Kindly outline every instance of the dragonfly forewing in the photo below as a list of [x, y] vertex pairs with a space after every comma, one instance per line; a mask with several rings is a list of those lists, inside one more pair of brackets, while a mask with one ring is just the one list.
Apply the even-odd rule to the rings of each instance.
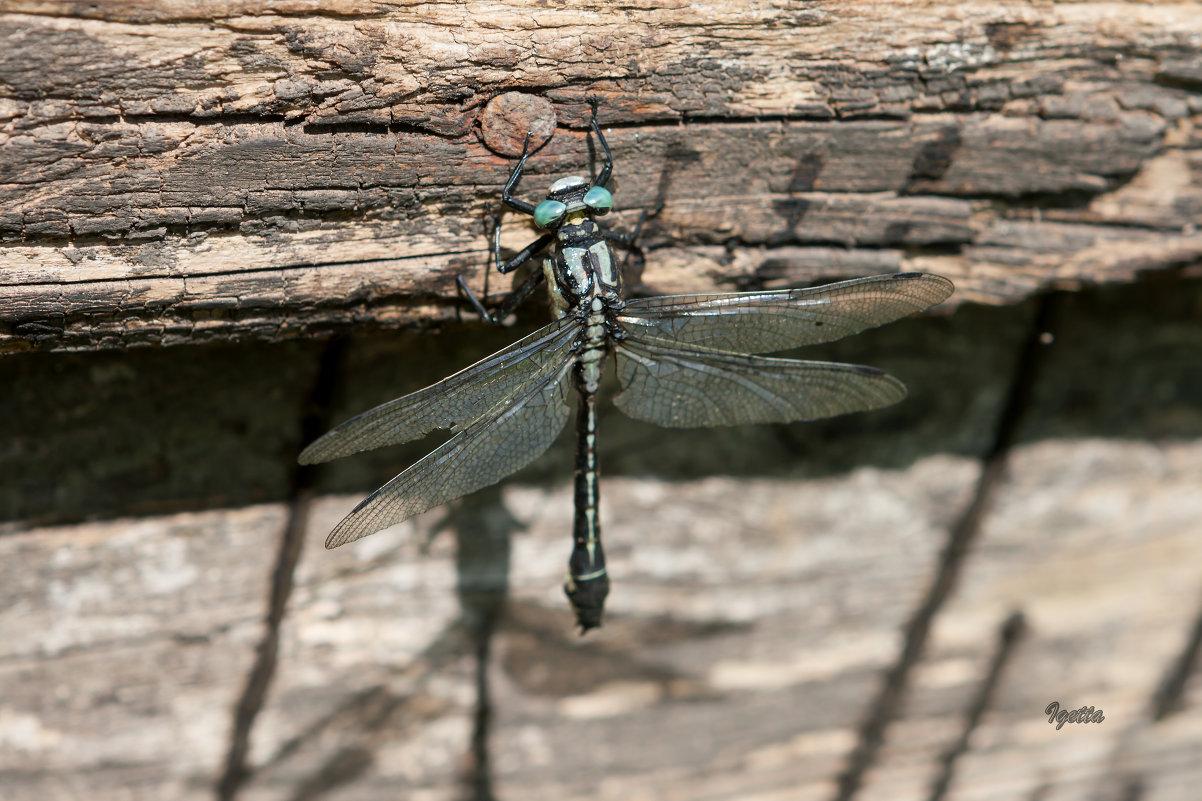
[[435, 384], [376, 407], [344, 422], [315, 441], [302, 451], [298, 461], [303, 464], [314, 464], [371, 449], [418, 439], [437, 429], [460, 430], [469, 426], [496, 406], [561, 362], [572, 345], [577, 330], [571, 319], [563, 318]]
[[370, 495], [338, 524], [326, 541], [327, 549], [339, 546], [401, 522], [415, 515], [495, 483], [525, 466], [547, 450], [568, 420], [571, 383], [568, 379], [574, 362], [570, 354], [562, 354], [558, 363], [543, 371], [518, 394], [504, 400], [484, 415]]
[[629, 301], [618, 318], [624, 330], [634, 337], [668, 340], [716, 350], [744, 353], [766, 353], [837, 340], [898, 319], [940, 303], [952, 294], [953, 283], [939, 276], [916, 273], [903, 273], [855, 279], [812, 288], [744, 293], [663, 296]]
[[614, 404], [630, 417], [666, 427], [684, 428], [811, 420], [883, 407], [904, 399], [907, 389], [899, 380], [877, 368], [848, 364], [787, 359], [723, 352], [661, 340], [627, 339], [617, 349], [617, 374], [622, 389]]

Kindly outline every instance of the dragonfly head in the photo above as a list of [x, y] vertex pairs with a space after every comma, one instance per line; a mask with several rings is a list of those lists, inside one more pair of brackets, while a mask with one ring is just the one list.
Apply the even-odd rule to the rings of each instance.
[[574, 176], [557, 180], [550, 188], [546, 199], [538, 204], [534, 213], [535, 222], [541, 228], [554, 228], [570, 216], [586, 216], [594, 214], [604, 214], [611, 210], [613, 203], [611, 192], [600, 186], [591, 186], [589, 181], [581, 177]]

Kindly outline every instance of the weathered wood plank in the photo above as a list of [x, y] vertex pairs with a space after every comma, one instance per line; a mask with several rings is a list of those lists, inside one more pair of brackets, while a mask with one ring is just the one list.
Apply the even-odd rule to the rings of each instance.
[[347, 498], [326, 499], [313, 505], [289, 615], [281, 631], [281, 661], [267, 704], [255, 728], [250, 780], [238, 797], [249, 799], [289, 799], [302, 787], [364, 797], [381, 784], [409, 797], [454, 798], [470, 741], [474, 679], [470, 641], [462, 632], [457, 584], [467, 577], [457, 575], [453, 539], [443, 536], [431, 541], [440, 514], [426, 516], [414, 526], [386, 533], [378, 541], [331, 552], [321, 546], [329, 529], [345, 511]]
[[[513, 161], [487, 149], [472, 125], [500, 91], [532, 91], [554, 103], [560, 127], [533, 160], [523, 195], [594, 164], [584, 132], [592, 96], [616, 151], [620, 223], [663, 201], [646, 232], [640, 291], [752, 288], [918, 268], [953, 276], [962, 300], [1007, 306], [903, 323], [805, 355], [879, 364], [905, 379], [913, 395], [895, 409], [812, 426], [673, 433], [603, 416], [604, 517], [617, 585], [602, 636], [575, 637], [560, 589], [570, 503], [564, 442], [504, 487], [331, 554], [318, 546], [337, 516], [408, 461], [405, 452], [368, 453], [319, 475], [316, 501], [268, 704], [252, 730], [248, 798], [464, 797], [472, 772], [477, 638], [508, 596], [484, 676], [491, 694], [491, 781], [500, 797], [831, 798], [902, 637], [988, 449], [1034, 304], [1013, 305], [1039, 288], [1122, 282], [1124, 292], [1085, 292], [1066, 302], [983, 533], [905, 686], [905, 701], [862, 781], [861, 797], [927, 797], [997, 650], [998, 626], [1019, 606], [1027, 622], [949, 779], [950, 796], [1096, 797], [1137, 785], [1159, 798], [1192, 798], [1199, 742], [1194, 681], [1161, 721], [1147, 709], [1197, 627], [1197, 497], [1202, 429], [1197, 280], [1132, 281], [1141, 273], [1197, 270], [1202, 212], [1197, 3], [1077, 3], [1030, 10], [987, 3], [671, 3], [532, 8], [521, 2], [386, 5], [348, 0], [215, 4], [204, 0], [92, 4], [9, 2], [0, 15], [0, 350], [109, 350], [88, 354], [22, 353], [0, 360], [0, 521], [0, 795], [16, 797], [210, 798], [228, 745], [229, 718], [260, 637], [263, 599], [285, 510], [277, 505], [29, 530], [34, 523], [294, 499], [302, 409], [320, 349], [291, 339], [352, 331], [332, 415], [348, 415], [431, 381], [513, 339], [512, 331], [447, 325], [438, 337], [374, 332], [452, 318], [454, 275], [481, 277], [492, 209]], [[1041, 715], [1048, 688], [1107, 710], [1106, 724], [1053, 730]], [[250, 340], [254, 345], [129, 350], [129, 346]], [[505, 247], [520, 248], [533, 233], [506, 217]], [[442, 530], [464, 532], [458, 553]]]
[[[716, 243], [728, 249], [731, 263], [805, 263], [784, 272], [794, 282], [844, 274], [842, 266], [823, 264], [831, 245], [876, 251], [899, 269], [940, 269], [952, 274], [968, 299], [1010, 303], [1047, 284], [1127, 280], [1137, 271], [1175, 269], [1198, 258], [1200, 140], [1195, 131], [1200, 105], [1188, 79], [1197, 3], [1106, 5], [1110, 28], [1100, 35], [1092, 3], [1042, 9], [1037, 15], [980, 4], [955, 4], [953, 33], [943, 3], [907, 5], [905, 25], [895, 25], [875, 6], [841, 2], [816, 9], [716, 2], [705, 6], [667, 4], [618, 12], [600, 6], [529, 13], [522, 3], [424, 4], [419, 8], [337, 3], [232, 8], [223, 4], [106, 4], [103, 18], [70, 4], [16, 3], [0, 19], [0, 349], [86, 349], [247, 337], [276, 339], [361, 325], [369, 314], [388, 327], [446, 318], [453, 312], [452, 275], [486, 264], [487, 218], [512, 162], [489, 151], [471, 128], [486, 100], [513, 87], [539, 93], [554, 102], [562, 127], [532, 162], [526, 192], [586, 164], [587, 97], [598, 97], [618, 161], [619, 205], [631, 210], [666, 204], [647, 232], [646, 288], [700, 289], [747, 280], [702, 263], [694, 280], [677, 268], [694, 244]], [[510, 225], [506, 245], [520, 248], [530, 231]], [[1081, 227], [1076, 237], [1049, 224], [1052, 219]]]
[[[617, 11], [603, 4], [531, 10], [524, 2], [385, 4], [335, 2], [246, 4], [122, 2], [92, 12], [64, 2], [8, 3], [14, 30], [13, 87], [46, 119], [76, 108], [88, 116], [273, 114], [312, 121], [349, 118], [401, 123], [449, 134], [470, 127], [473, 102], [522, 76], [526, 85], [545, 87], [582, 105], [587, 92], [607, 89], [630, 94], [619, 106], [665, 116], [741, 116], [800, 111], [823, 117], [904, 112], [913, 102], [926, 109], [973, 103], [996, 107], [999, 93], [964, 69], [1008, 76], [1019, 64], [1062, 61], [1082, 66], [1097, 54], [1114, 56], [1135, 40], [1145, 45], [1132, 65], [1143, 72], [1179, 74], [1188, 63], [1198, 4], [1087, 3], [1023, 11], [987, 3], [922, 2], [908, 6], [903, 26], [892, 11], [870, 3], [840, 2], [817, 8], [767, 2], [687, 4], [659, 3]], [[1172, 48], [1175, 64], [1158, 64], [1146, 55], [1157, 47]], [[1038, 96], [1050, 79], [1028, 77], [1026, 92]], [[1106, 31], [1096, 29], [1101, 9], [1110, 12]], [[66, 62], [56, 59], [58, 47], [74, 56]], [[108, 67], [123, 62], [131, 69], [117, 74]]]
[[[560, 590], [570, 510], [566, 447], [446, 518], [440, 510], [331, 554], [319, 542], [362, 492], [323, 499], [314, 506], [271, 696], [254, 733], [248, 798], [292, 797], [301, 788], [336, 788], [350, 798], [395, 793], [456, 797], [465, 781], [473, 721], [473, 631], [507, 594], [509, 611], [492, 644], [493, 779], [498, 789], [527, 798], [628, 796], [641, 786], [668, 798], [830, 797], [885, 668], [897, 658], [903, 622], [930, 581], [947, 528], [965, 505], [1012, 373], [1015, 342], [1030, 326], [1017, 309], [965, 307], [949, 318], [911, 321], [862, 337], [870, 359], [907, 379], [914, 394], [897, 409], [820, 426], [675, 433], [603, 417], [603, 511], [616, 583], [611, 614], [599, 637], [576, 638]], [[1202, 400], [1190, 369], [1198, 354], [1197, 281], [1080, 294], [1063, 304], [1012, 462], [954, 594], [941, 615], [862, 794], [925, 797], [996, 648], [997, 627], [1017, 607], [1029, 620], [995, 695], [952, 776], [953, 798], [1047, 786], [1051, 798], [1133, 776], [1169, 798], [1189, 798], [1199, 737], [1190, 706], [1156, 723], [1145, 712], [1158, 680], [1175, 668], [1196, 618], [1198, 494]], [[284, 511], [269, 507], [23, 531], [12, 524], [0, 543], [8, 655], [1, 654], [0, 741], [14, 744], [0, 780], [15, 800], [93, 789], [98, 797], [208, 796], [221, 762], [227, 720], [260, 632], [258, 619]], [[46, 400], [62, 462], [15, 461], [22, 499], [71, 500], [73, 513], [191, 497], [179, 478], [224, 491], [295, 450], [295, 386], [271, 403], [272, 376], [296, 371], [277, 344], [255, 359], [257, 383], [199, 349], [13, 357], [74, 364], [81, 375], [57, 374], [63, 396]], [[398, 358], [397, 344], [379, 338], [350, 348], [338, 413], [351, 413], [437, 375], [438, 363]], [[338, 463], [325, 485], [365, 489], [393, 474], [406, 456], [388, 451]], [[1106, 710], [1108, 725], [1054, 731], [1040, 714], [1050, 691]], [[164, 449], [99, 458], [90, 437], [137, 430]], [[200, 424], [217, 404], [203, 391], [205, 375], [225, 392], [217, 428]], [[449, 331], [419, 344], [450, 353], [467, 346]], [[197, 397], [198, 406], [175, 412], [160, 384]], [[466, 553], [453, 554], [446, 528], [465, 532]], [[854, 339], [821, 355], [855, 359]], [[220, 458], [234, 433], [245, 454]], [[28, 424], [29, 412], [0, 415], [11, 426]], [[10, 383], [38, 396], [34, 376]], [[116, 430], [102, 413], [133, 418]], [[112, 756], [115, 747], [135, 749], [139, 758]], [[124, 408], [143, 395], [150, 406]]]
[[[803, 486], [788, 482], [715, 478], [684, 486], [652, 481], [611, 481], [606, 488], [608, 533], [615, 581], [609, 640], [587, 649], [599, 663], [577, 678], [520, 621], [503, 635], [501, 658], [508, 680], [496, 736], [500, 791], [530, 797], [629, 797], [637, 789], [659, 798], [696, 798], [708, 787], [715, 797], [746, 797], [790, 790], [799, 798], [827, 792], [880, 670], [893, 658], [897, 628], [923, 588], [949, 514], [967, 499], [977, 468], [971, 461], [935, 457], [899, 471], [869, 469]], [[532, 506], [536, 516], [528, 534], [552, 543], [571, 513], [567, 495], [552, 504]], [[525, 537], [519, 540], [514, 567], [534, 562]], [[571, 747], [578, 739], [600, 745], [584, 755]], [[536, 741], [505, 734], [530, 728], [540, 733]], [[635, 735], [641, 725], [658, 732], [650, 742]], [[514, 580], [515, 593], [530, 582]]]
[[[1026, 624], [1004, 666], [998, 690], [950, 783], [950, 798], [976, 798], [999, 792], [1011, 797], [1116, 798], [1134, 781], [1152, 798], [1189, 799], [1200, 776], [1198, 764], [1183, 764], [1179, 754], [1202, 748], [1202, 724], [1192, 711], [1157, 721], [1154, 699], [1186, 644], [1199, 613], [1202, 546], [1195, 529], [1202, 516], [1202, 497], [1195, 490], [1202, 478], [1202, 452], [1197, 441], [1164, 444], [1096, 439], [1040, 442], [1017, 449], [1009, 462], [1009, 475], [983, 527], [975, 558], [961, 577], [960, 590], [939, 618], [924, 664], [917, 670], [904, 717], [890, 728], [880, 762], [872, 770], [864, 798], [926, 799], [942, 766], [930, 756], [949, 750], [963, 728], [961, 717], [987, 671], [1000, 626], [1012, 611], [1022, 611]], [[1066, 711], [1089, 705], [1104, 711], [1103, 723], [1050, 725], [1043, 710], [1054, 700]]]
[[210, 798], [229, 732], [231, 708], [242, 688], [259, 637], [269, 566], [286, 515], [280, 506], [263, 507], [32, 530], [0, 538], [0, 727], [0, 785], [4, 799], [67, 798], [139, 799]]
[[[319, 548], [328, 528], [357, 498], [333, 498], [315, 507], [274, 688], [258, 728], [247, 799], [289, 798], [300, 787], [338, 789], [349, 799], [392, 793], [452, 799], [463, 785], [471, 733], [472, 644], [456, 609], [456, 582], [495, 593], [510, 585], [510, 611], [493, 645], [493, 781], [498, 793], [533, 798], [630, 798], [636, 787], [664, 798], [829, 797], [882, 668], [897, 654], [897, 631], [928, 580], [944, 531], [967, 500], [978, 468], [973, 460], [935, 455], [900, 471], [869, 468], [805, 485], [754, 478], [717, 478], [691, 483], [617, 479], [606, 482], [606, 521], [617, 585], [604, 637], [576, 638], [559, 591], [570, 488], [509, 488], [479, 516], [511, 514], [524, 530], [483, 564], [455, 558], [449, 537], [421, 544], [439, 528], [440, 512], [334, 553]], [[1165, 593], [1188, 598], [1197, 586], [1199, 447], [1079, 440], [1020, 448], [977, 551], [920, 667], [907, 705], [865, 787], [864, 797], [924, 798], [989, 657], [1001, 618], [1020, 607], [1029, 620], [994, 704], [957, 767], [951, 798], [1001, 791], [1084, 799], [1138, 777], [1165, 798], [1189, 798], [1200, 732], [1189, 716], [1150, 721], [1148, 701], [1187, 638], [1197, 604], [1164, 605]], [[270, 566], [270, 532], [283, 524], [278, 507], [103, 524], [4, 538], [5, 560], [28, 578], [4, 583], [18, 592], [5, 664], [23, 692], [6, 696], [5, 732], [23, 745], [22, 760], [2, 767], [7, 792], [16, 801], [87, 784], [95, 797], [207, 797], [225, 717], [255, 641], [257, 607]], [[1048, 693], [1103, 708], [1106, 722], [1055, 730], [1041, 714]], [[121, 584], [89, 577], [114, 557], [133, 573]], [[233, 569], [211, 570], [214, 555], [225, 553]]]

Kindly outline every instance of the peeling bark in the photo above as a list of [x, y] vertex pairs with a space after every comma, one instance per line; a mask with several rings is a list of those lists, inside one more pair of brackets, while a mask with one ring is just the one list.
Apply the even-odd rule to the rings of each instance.
[[[1139, 271], [1175, 269], [1199, 259], [1202, 143], [1197, 133], [1196, 3], [1107, 5], [1103, 30], [1091, 3], [1019, 11], [988, 4], [909, 4], [902, 22], [877, 5], [685, 4], [611, 12], [607, 6], [531, 9], [520, 3], [393, 6], [371, 3], [105, 4], [102, 18], [67, 3], [8, 3], [0, 32], [0, 351], [101, 348], [253, 337], [270, 340], [376, 324], [394, 327], [447, 318], [457, 308], [452, 278], [460, 271], [478, 277], [487, 264], [487, 221], [513, 161], [488, 150], [474, 126], [488, 99], [515, 88], [550, 99], [559, 115], [559, 133], [532, 159], [524, 193], [536, 197], [550, 178], [586, 169], [588, 100], [597, 99], [617, 160], [618, 204], [629, 212], [665, 203], [646, 235], [645, 291], [702, 289], [780, 279], [798, 282], [845, 275], [842, 267], [820, 263], [831, 246], [865, 254], [843, 260], [942, 271], [958, 282], [961, 299], [1009, 304], [1045, 286], [1131, 280]], [[511, 219], [504, 242], [516, 250], [532, 233]], [[721, 245], [726, 253], [681, 269], [704, 244]]]

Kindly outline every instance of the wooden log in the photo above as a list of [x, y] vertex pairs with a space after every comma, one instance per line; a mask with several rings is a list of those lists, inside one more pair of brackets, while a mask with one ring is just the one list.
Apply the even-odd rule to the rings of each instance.
[[[901, 23], [871, 4], [843, 3], [818, 9], [755, 2], [649, 8], [620, 14], [598, 9], [530, 12], [522, 2], [392, 8], [363, 2], [232, 7], [227, 4], [107, 4], [101, 14], [51, 2], [9, 3], [0, 19], [0, 313], [0, 350], [105, 348], [251, 337], [270, 340], [352, 329], [368, 320], [389, 327], [446, 319], [455, 310], [454, 275], [478, 277], [487, 265], [487, 221], [513, 161], [488, 149], [476, 125], [489, 98], [513, 89], [546, 97], [559, 115], [558, 132], [531, 162], [525, 194], [537, 195], [550, 177], [578, 172], [591, 162], [584, 132], [590, 98], [597, 100], [617, 159], [618, 205], [629, 212], [665, 204], [648, 231], [644, 291], [737, 285], [766, 264], [803, 263], [787, 273], [793, 283], [844, 274], [825, 249], [865, 250], [900, 269], [942, 270], [961, 285], [961, 299], [1008, 304], [1042, 287], [1113, 281], [1195, 262], [1202, 247], [1195, 225], [1202, 203], [1193, 175], [1202, 156], [1193, 121], [1199, 110], [1188, 45], [1198, 4], [1111, 4], [1101, 32], [1091, 3], [1022, 11], [986, 4], [910, 4]], [[721, 244], [741, 275], [703, 259], [689, 275], [692, 245]], [[533, 234], [510, 218], [505, 243], [516, 250]]]
[[[629, 798], [639, 788], [665, 798], [834, 797], [878, 707], [883, 680], [902, 660], [911, 620], [931, 595], [953, 529], [970, 504], [1031, 317], [1022, 308], [963, 307], [954, 316], [901, 323], [819, 353], [882, 365], [907, 380], [912, 396], [893, 410], [815, 425], [668, 432], [608, 414], [602, 418], [602, 512], [616, 587], [605, 628], [579, 639], [560, 589], [572, 507], [567, 442], [498, 489], [330, 553], [320, 544], [337, 519], [408, 460], [405, 454], [377, 452], [337, 463], [318, 486], [349, 491], [314, 501], [270, 691], [254, 727], [242, 798], [285, 798], [322, 789], [365, 798], [383, 794], [453, 798], [480, 782], [480, 758], [497, 796]], [[1191, 368], [1201, 347], [1196, 280], [1084, 293], [1065, 301], [980, 528], [909, 669], [901, 702], [880, 728], [881, 748], [859, 774], [860, 796], [927, 799], [938, 783], [955, 799], [995, 793], [1097, 796], [1139, 784], [1170, 800], [1193, 798], [1200, 735], [1189, 677], [1196, 651], [1201, 408]], [[261, 645], [263, 603], [288, 505], [274, 504], [88, 522], [51, 529], [9, 523], [0, 543], [0, 744], [0, 785], [14, 801], [52, 796], [209, 798], [223, 772], [231, 714]], [[296, 398], [315, 354], [288, 343], [85, 354], [23, 354], [4, 361], [27, 369], [4, 382], [29, 394], [0, 398], [4, 440], [28, 455], [3, 500], [24, 517], [148, 510], [178, 503], [238, 504], [291, 491], [281, 472], [298, 446]], [[438, 375], [423, 352], [452, 357], [476, 331], [372, 339], [352, 342], [335, 414], [352, 413]], [[1051, 701], [1103, 709], [1105, 721], [1055, 729], [1042, 712]], [[491, 717], [479, 724], [477, 662], [482, 641]], [[1014, 611], [1025, 623], [1004, 649], [1001, 634]], [[491, 746], [483, 752], [473, 733], [481, 724]], [[223, 395], [198, 393], [216, 378]]]

